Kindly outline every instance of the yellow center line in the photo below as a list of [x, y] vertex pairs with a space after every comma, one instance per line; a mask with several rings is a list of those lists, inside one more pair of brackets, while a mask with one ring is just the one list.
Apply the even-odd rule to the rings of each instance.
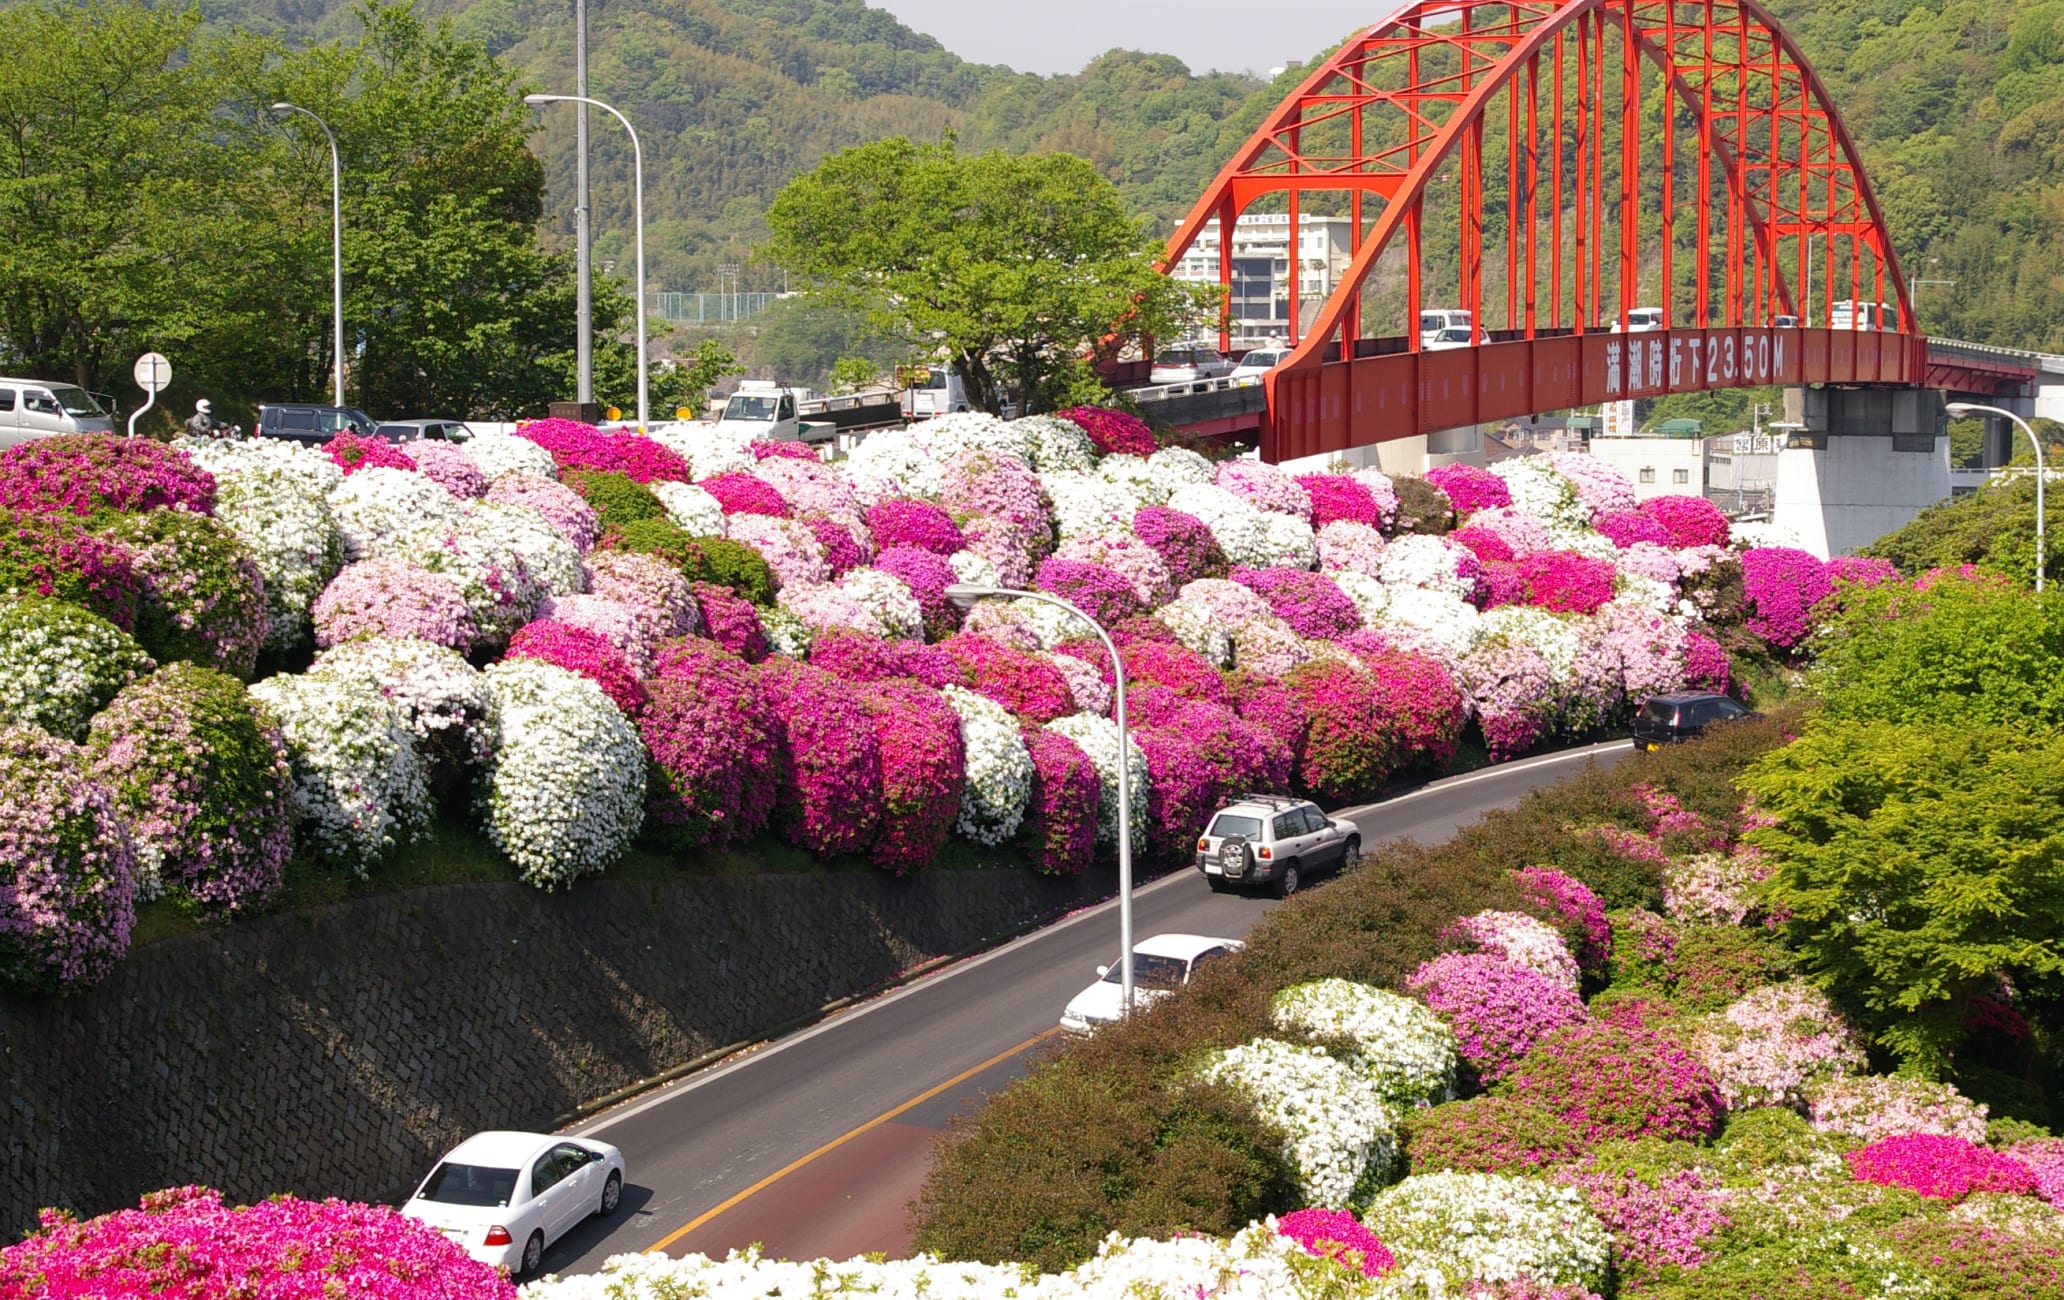
[[1057, 1034], [1057, 1026], [1046, 1030], [931, 1088], [921, 1094], [826, 1143], [722, 1202], [648, 1248], [647, 1253], [662, 1253], [672, 1244], [815, 1160], [869, 1131], [896, 1118], [944, 1092]]

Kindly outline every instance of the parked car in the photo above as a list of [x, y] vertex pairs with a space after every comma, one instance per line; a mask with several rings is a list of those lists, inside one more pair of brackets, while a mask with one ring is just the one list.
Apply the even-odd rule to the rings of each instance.
[[1633, 745], [1653, 753], [1664, 744], [1696, 737], [1708, 727], [1717, 723], [1757, 716], [1731, 697], [1711, 692], [1680, 692], [1648, 697], [1636, 713], [1630, 729]]
[[1309, 801], [1275, 795], [1243, 795], [1219, 808], [1196, 845], [1195, 865], [1216, 892], [1247, 885], [1269, 885], [1278, 898], [1294, 893], [1308, 874], [1323, 869], [1352, 870], [1360, 864], [1361, 831], [1353, 822], [1329, 817]]
[[38, 380], [0, 377], [0, 449], [51, 436], [76, 433], [113, 432], [112, 419], [90, 394], [74, 385]]
[[1235, 365], [1214, 348], [1199, 344], [1184, 344], [1165, 349], [1154, 356], [1148, 382], [1155, 385], [1186, 383], [1225, 377], [1233, 371]]
[[1244, 386], [1259, 384], [1263, 375], [1289, 355], [1290, 349], [1283, 347], [1266, 347], [1249, 350], [1227, 376], [1232, 383]]
[[488, 1131], [467, 1139], [440, 1161], [402, 1207], [401, 1213], [428, 1225], [463, 1247], [472, 1257], [520, 1276], [538, 1271], [546, 1248], [592, 1214], [613, 1215], [620, 1202], [626, 1167], [618, 1147], [583, 1139], [513, 1131]]
[[318, 445], [326, 443], [338, 433], [347, 431], [363, 436], [374, 436], [377, 424], [360, 409], [340, 406], [268, 403], [260, 406], [254, 436], [283, 439]]
[[473, 431], [464, 422], [450, 419], [414, 419], [408, 420], [379, 422], [375, 431], [378, 436], [388, 441], [397, 443], [427, 439], [455, 442], [462, 442], [473, 437]]
[[[1242, 941], [1186, 934], [1159, 934], [1136, 943], [1132, 952], [1136, 1010], [1163, 999], [1188, 983], [1195, 971], [1208, 962], [1243, 949]], [[1122, 970], [1118, 965], [1097, 967], [1098, 980], [1069, 1001], [1059, 1023], [1064, 1030], [1085, 1034], [1121, 1018], [1123, 1005]]]

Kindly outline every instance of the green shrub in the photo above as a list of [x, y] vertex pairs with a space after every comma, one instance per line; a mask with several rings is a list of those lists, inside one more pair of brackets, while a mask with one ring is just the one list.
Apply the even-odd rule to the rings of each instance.
[[1452, 503], [1443, 491], [1417, 476], [1400, 476], [1392, 481], [1399, 501], [1395, 531], [1401, 534], [1408, 533], [1442, 535], [1451, 531], [1455, 523]]
[[256, 563], [238, 536], [227, 526], [208, 516], [161, 508], [144, 514], [116, 517], [103, 534], [130, 549], [133, 569], [143, 586], [134, 635], [158, 662], [188, 661], [249, 681], [270, 628], [262, 577]]
[[[2005, 575], [2018, 584], [2031, 586], [2034, 569], [2035, 495], [2033, 478], [2018, 478], [2008, 483], [1983, 487], [1977, 492], [1929, 508], [1899, 530], [1880, 538], [1865, 552], [1891, 561], [1903, 571], [1914, 575], [1936, 568], [1971, 564]], [[2064, 579], [2064, 548], [2052, 547], [2047, 557], [2046, 573], [2052, 581]]]
[[562, 481], [581, 495], [596, 512], [604, 528], [619, 527], [645, 520], [666, 518], [665, 507], [650, 489], [620, 472], [574, 470], [562, 474]]
[[1673, 1002], [1690, 1011], [1719, 1011], [1758, 986], [1783, 982], [1792, 972], [1794, 957], [1767, 931], [1746, 928], [1697, 925], [1680, 928], [1667, 989]]
[[666, 518], [640, 520], [607, 530], [602, 537], [603, 548], [650, 554], [678, 568], [689, 582], [707, 582], [727, 588], [755, 605], [768, 606], [773, 602], [774, 586], [772, 574], [764, 559], [749, 547], [721, 538], [693, 538]]
[[1411, 1114], [1403, 1128], [1403, 1146], [1411, 1175], [1449, 1169], [1500, 1174], [1531, 1172], [1581, 1156], [1586, 1144], [1576, 1131], [1555, 1114], [1527, 1102], [1504, 1096], [1488, 1096], [1443, 1104]]
[[2064, 676], [2056, 667], [2064, 658], [2064, 602], [2038, 600], [2029, 592], [2003, 584], [1948, 579], [1919, 594], [1900, 584], [1850, 593], [1850, 606], [1820, 652], [1812, 680], [1832, 717], [1883, 722], [1935, 721], [1994, 724], [2022, 728], [2064, 725]]

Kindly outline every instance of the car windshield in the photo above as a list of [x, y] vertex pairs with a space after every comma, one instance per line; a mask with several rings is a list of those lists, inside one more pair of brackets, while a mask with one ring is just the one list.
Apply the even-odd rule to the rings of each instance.
[[1438, 341], [1449, 343], [1466, 343], [1470, 341], [1471, 331], [1465, 327], [1444, 329], [1440, 334]]
[[1220, 814], [1215, 819], [1208, 834], [1217, 837], [1241, 836], [1252, 840], [1261, 838], [1261, 820], [1253, 816], [1230, 814]]
[[1245, 368], [1265, 369], [1274, 365], [1281, 359], [1282, 353], [1277, 351], [1255, 351], [1247, 354], [1243, 359], [1241, 364]]
[[418, 1195], [419, 1199], [446, 1204], [477, 1207], [501, 1207], [509, 1204], [517, 1181], [517, 1170], [471, 1165], [447, 1161], [440, 1164], [427, 1179]]
[[775, 418], [776, 398], [769, 396], [734, 396], [726, 404], [722, 416], [723, 421], [771, 421]]
[[[1134, 953], [1134, 979], [1136, 987], [1157, 990], [1171, 990], [1182, 987], [1187, 971], [1187, 963], [1179, 958], [1157, 955]], [[1118, 983], [1122, 981], [1122, 968], [1114, 964], [1103, 977], [1103, 982]]]
[[65, 412], [73, 417], [98, 417], [106, 414], [84, 390], [74, 386], [54, 385], [49, 391]]

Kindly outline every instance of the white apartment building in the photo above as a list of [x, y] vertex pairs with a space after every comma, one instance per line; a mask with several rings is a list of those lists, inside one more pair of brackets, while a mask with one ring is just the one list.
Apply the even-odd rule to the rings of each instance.
[[[1292, 261], [1287, 213], [1247, 213], [1238, 218], [1233, 231], [1231, 301], [1232, 328], [1236, 337], [1251, 340], [1288, 338]], [[1346, 217], [1301, 215], [1298, 224], [1298, 247], [1295, 257], [1300, 328], [1308, 325], [1344, 273], [1351, 258], [1352, 220]], [[1171, 273], [1175, 279], [1212, 284], [1220, 283], [1220, 231], [1216, 218], [1205, 227]]]
[[1665, 495], [1705, 496], [1707, 485], [1707, 443], [1705, 439], [1650, 436], [1592, 438], [1589, 444], [1590, 453], [1617, 467], [1633, 483], [1637, 501]]

